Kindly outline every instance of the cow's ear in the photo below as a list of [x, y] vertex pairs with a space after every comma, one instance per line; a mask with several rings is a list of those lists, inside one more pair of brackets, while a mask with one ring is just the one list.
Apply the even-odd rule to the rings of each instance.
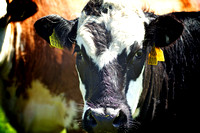
[[66, 46], [69, 49], [73, 48], [72, 47], [73, 42], [75, 41], [77, 30], [78, 19], [77, 19], [70, 21], [67, 20], [57, 15], [48, 15], [50, 16], [46, 16], [42, 18], [41, 18], [35, 22], [34, 26], [38, 35], [39, 35], [49, 43], [50, 43], [50, 39], [49, 37], [54, 33], [56, 37], [62, 46]]
[[28, 18], [33, 15], [38, 11], [38, 7], [37, 7], [36, 3], [31, 0], [14, 0], [10, 3], [6, 3], [8, 4], [7, 9], [7, 16], [10, 16], [10, 18], [9, 22], [22, 21]]
[[178, 39], [181, 35], [183, 31], [183, 24], [173, 16], [171, 15], [163, 15], [165, 16], [160, 16], [154, 20], [147, 26], [146, 27], [146, 35], [145, 37], [148, 42], [151, 45], [155, 44], [156, 47], [164, 47], [169, 45]]

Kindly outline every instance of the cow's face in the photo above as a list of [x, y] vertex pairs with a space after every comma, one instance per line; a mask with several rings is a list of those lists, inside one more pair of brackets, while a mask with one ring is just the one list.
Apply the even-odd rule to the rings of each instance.
[[[71, 48], [73, 40], [76, 41], [75, 51], [77, 55], [76, 67], [79, 75], [80, 87], [83, 97], [84, 102], [83, 123], [84, 129], [90, 132], [120, 132], [127, 131], [133, 127], [135, 123], [132, 116], [136, 116], [139, 101], [143, 88], [143, 75], [147, 54], [147, 46], [153, 43], [152, 39], [158, 40], [163, 46], [174, 41], [175, 37], [171, 39], [171, 35], [170, 35], [172, 28], [164, 23], [168, 20], [174, 26], [179, 25], [179, 23], [171, 17], [164, 17], [162, 21], [157, 19], [149, 24], [148, 20], [141, 10], [132, 7], [132, 3], [120, 2], [110, 0], [98, 1], [91, 1], [87, 4], [78, 20], [68, 21], [56, 15], [52, 15], [42, 18], [35, 23], [35, 28], [39, 35], [49, 42], [49, 37], [54, 31], [61, 44]], [[156, 33], [168, 27], [169, 31], [166, 32]], [[165, 39], [164, 40], [155, 38], [158, 36]]]
[[134, 114], [137, 107], [141, 92], [142, 92], [142, 84], [143, 74], [142, 74], [146, 53], [145, 49], [142, 44], [144, 38], [145, 32], [144, 24], [145, 20], [143, 14], [140, 14], [137, 10], [127, 9], [128, 15], [125, 11], [117, 9], [118, 7], [113, 3], [105, 2], [107, 3], [102, 3], [101, 7], [93, 7], [95, 8], [99, 8], [99, 13], [88, 10], [90, 5], [87, 5], [84, 10], [81, 17], [79, 19], [77, 35], [76, 39], [77, 45], [75, 49], [77, 53], [77, 60], [76, 64], [79, 75], [80, 87], [85, 103], [83, 117], [84, 123], [84, 128], [89, 130], [93, 127], [98, 130], [104, 121], [108, 121], [108, 129], [113, 130], [111, 127], [116, 128], [129, 128], [132, 123], [132, 114]]

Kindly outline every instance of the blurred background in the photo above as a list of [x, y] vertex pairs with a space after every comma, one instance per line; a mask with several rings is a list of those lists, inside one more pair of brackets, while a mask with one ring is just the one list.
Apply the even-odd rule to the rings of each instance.
[[[15, 62], [12, 71], [13, 75], [9, 76], [10, 79], [7, 79], [6, 84], [19, 81], [21, 88], [27, 88], [23, 85], [28, 83], [33, 79], [39, 79], [48, 86], [48, 85], [55, 88], [59, 89], [66, 84], [74, 83], [69, 88], [78, 88], [77, 75], [74, 69], [63, 70], [67, 68], [73, 67], [75, 61], [74, 57], [70, 56], [72, 52], [65, 49], [64, 50], [56, 49], [51, 49], [47, 44], [44, 46], [39, 45], [46, 42], [39, 40], [37, 36], [33, 27], [34, 22], [41, 17], [51, 14], [57, 14], [69, 20], [76, 19], [74, 18], [78, 17], [88, 0], [32, 0], [37, 4], [38, 8], [38, 12], [29, 18], [22, 22], [19, 22], [23, 25], [25, 25], [25, 29], [22, 28], [22, 39], [25, 43], [23, 49], [30, 52], [25, 52], [21, 51], [17, 54], [16, 54], [14, 58]], [[152, 11], [156, 14], [162, 14], [179, 11], [200, 11], [200, 0], [139, 0], [143, 6], [143, 7], [148, 9], [148, 10]], [[16, 133], [15, 129], [9, 124], [9, 120], [7, 119], [3, 110], [0, 105], [0, 133]], [[55, 70], [57, 69], [59, 73], [64, 73], [63, 76], [56, 79], [47, 79], [42, 77], [47, 77], [50, 72]], [[19, 67], [20, 62], [23, 62], [23, 68], [27, 68], [23, 70]], [[43, 59], [34, 60], [34, 64], [32, 61], [33, 60], [32, 56]], [[72, 62], [67, 64], [64, 60], [72, 60]], [[57, 73], [53, 73], [54, 77], [58, 76]], [[40, 68], [36, 69], [35, 65], [36, 66], [41, 66]], [[26, 36], [32, 36], [27, 40], [24, 39], [29, 37]], [[52, 60], [50, 64], [48, 64], [48, 60]], [[41, 64], [44, 59], [45, 63], [41, 65]], [[44, 69], [48, 72], [43, 73]], [[6, 1], [12, 2], [12, 0], [8, 0]], [[69, 81], [65, 81], [65, 79], [69, 79]], [[47, 53], [43, 51], [50, 51]], [[68, 77], [71, 75], [70, 80]], [[51, 83], [55, 81], [57, 83]], [[5, 101], [1, 101], [2, 104]], [[51, 56], [54, 55], [54, 58]], [[27, 73], [29, 74], [27, 77]], [[16, 79], [12, 78], [15, 77]], [[37, 50], [40, 49], [40, 51]]]

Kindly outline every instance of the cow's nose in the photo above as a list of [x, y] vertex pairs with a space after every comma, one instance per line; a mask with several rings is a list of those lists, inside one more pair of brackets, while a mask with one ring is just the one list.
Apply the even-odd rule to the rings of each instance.
[[86, 111], [85, 114], [83, 121], [83, 129], [84, 127], [86, 131], [91, 132], [117, 132], [119, 128], [120, 127], [124, 127], [127, 123], [127, 117], [125, 113], [121, 110], [110, 112], [112, 111], [106, 112], [101, 112], [97, 110], [92, 110], [90, 109]]

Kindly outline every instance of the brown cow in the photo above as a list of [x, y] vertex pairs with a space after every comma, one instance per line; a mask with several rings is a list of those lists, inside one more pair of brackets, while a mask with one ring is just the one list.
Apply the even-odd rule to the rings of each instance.
[[[72, 10], [67, 10], [66, 8], [70, 3], [67, 1], [54, 0], [50, 1], [45, 1], [37, 0], [33, 1], [29, 0], [14, 0], [11, 2], [7, 1], [7, 2], [4, 1], [5, 5], [0, 5], [6, 9], [0, 17], [0, 36], [1, 42], [0, 65], [0, 86], [2, 105], [12, 125], [16, 128], [19, 133], [26, 132], [32, 132], [39, 133], [43, 132], [54, 133], [60, 132], [62, 129], [66, 128], [71, 131], [78, 130], [79, 128], [79, 112], [81, 113], [79, 106], [81, 105], [82, 101], [81, 95], [78, 88], [79, 84], [78, 83], [77, 74], [74, 67], [75, 61], [72, 53], [66, 49], [62, 50], [50, 47], [34, 32], [33, 25], [36, 20], [42, 16], [54, 13], [63, 15], [67, 18], [73, 17]], [[38, 11], [34, 16], [33, 14], [38, 10]], [[22, 22], [16, 22], [18, 21], [24, 21]]]

